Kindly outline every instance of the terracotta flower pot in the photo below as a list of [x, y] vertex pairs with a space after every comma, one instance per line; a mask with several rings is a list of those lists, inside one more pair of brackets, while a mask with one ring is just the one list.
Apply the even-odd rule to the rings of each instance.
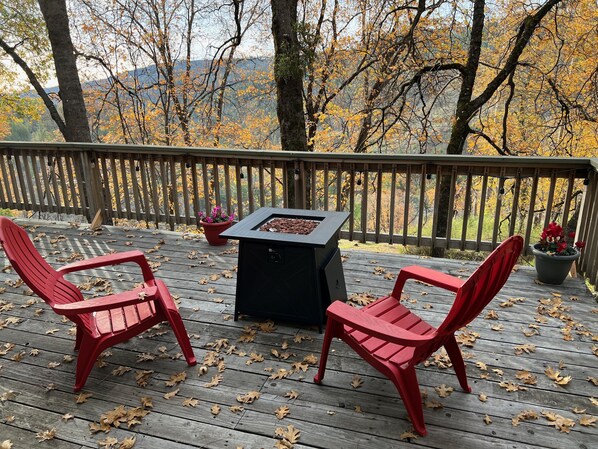
[[217, 246], [225, 245], [227, 242], [227, 238], [220, 238], [219, 234], [227, 229], [232, 225], [231, 221], [212, 223], [201, 221], [199, 222], [203, 228], [206, 239], [210, 245]]
[[538, 249], [538, 245], [533, 245], [532, 250], [535, 257], [535, 266], [538, 276], [538, 280], [544, 283], [551, 284], [562, 284], [567, 277], [571, 269], [573, 262], [580, 257], [580, 253], [577, 250], [576, 254], [561, 256], [549, 255]]

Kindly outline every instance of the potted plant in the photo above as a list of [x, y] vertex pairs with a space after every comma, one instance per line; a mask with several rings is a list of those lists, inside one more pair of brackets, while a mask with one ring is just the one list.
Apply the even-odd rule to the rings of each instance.
[[544, 283], [551, 284], [561, 284], [566, 278], [574, 261], [580, 257], [580, 251], [586, 244], [581, 241], [571, 243], [575, 237], [575, 232], [568, 233], [569, 242], [565, 236], [563, 228], [555, 222], [551, 222], [542, 232], [539, 242], [532, 246], [532, 251], [535, 257], [535, 265], [539, 280]]
[[198, 215], [199, 223], [203, 228], [205, 237], [210, 245], [219, 246], [227, 243], [227, 238], [219, 238], [219, 234], [230, 227], [235, 217], [235, 213], [229, 214], [224, 211], [221, 206], [215, 206], [210, 213], [206, 212], [199, 212]]

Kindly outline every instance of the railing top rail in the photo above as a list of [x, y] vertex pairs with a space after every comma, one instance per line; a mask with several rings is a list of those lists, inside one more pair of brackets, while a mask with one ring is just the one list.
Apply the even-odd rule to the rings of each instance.
[[195, 147], [182, 147], [88, 143], [56, 142], [16, 142], [0, 141], [0, 149], [17, 150], [21, 149], [47, 151], [56, 150], [79, 151], [93, 151], [109, 153], [145, 154], [172, 156], [181, 156], [238, 159], [244, 160], [265, 159], [276, 161], [295, 161], [338, 163], [349, 163], [361, 164], [368, 163], [386, 165], [390, 164], [409, 165], [419, 164], [452, 165], [487, 167], [497, 166], [523, 168], [592, 169], [598, 173], [598, 158], [570, 158], [515, 156], [485, 156], [463, 155], [429, 154], [382, 154], [360, 153], [292, 152], [269, 150], [259, 150]]

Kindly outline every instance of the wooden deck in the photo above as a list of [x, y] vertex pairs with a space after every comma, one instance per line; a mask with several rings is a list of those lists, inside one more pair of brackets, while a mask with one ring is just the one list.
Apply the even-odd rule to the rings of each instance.
[[[284, 447], [276, 428], [299, 430], [295, 448], [394, 448], [412, 445], [437, 448], [524, 447], [598, 448], [598, 429], [593, 422], [598, 412], [598, 305], [580, 280], [571, 279], [557, 287], [536, 284], [533, 269], [521, 266], [489, 308], [463, 334], [472, 394], [463, 393], [451, 368], [445, 368], [442, 354], [418, 369], [419, 382], [426, 395], [427, 437], [409, 438], [406, 432], [411, 428], [403, 405], [393, 385], [362, 361], [345, 344], [335, 341], [323, 386], [313, 384], [314, 364], [303, 372], [310, 355], [319, 356], [321, 337], [317, 330], [287, 323], [263, 324], [248, 317], [235, 323], [232, 319], [235, 287], [236, 246], [209, 247], [201, 237], [176, 233], [105, 228], [100, 234], [60, 223], [24, 221], [39, 249], [56, 265], [82, 257], [137, 248], [146, 252], [156, 271], [180, 300], [181, 311], [199, 363], [190, 369], [180, 355], [175, 339], [167, 325], [109, 350], [93, 370], [83, 391], [90, 396], [74, 395], [73, 328], [28, 291], [10, 268], [0, 274], [0, 447], [38, 448], [118, 447], [127, 438], [135, 437], [135, 448], [261, 448]], [[475, 267], [475, 263], [345, 250], [344, 270], [349, 294], [379, 296], [389, 292], [400, 267], [415, 263], [465, 276]], [[411, 283], [404, 300], [423, 317], [438, 324], [450, 305], [450, 296], [421, 284]], [[107, 281], [99, 281], [96, 272], [72, 278], [97, 294], [126, 287], [140, 278], [132, 265], [104, 272]], [[90, 431], [103, 417], [116, 419], [125, 413], [111, 412], [121, 405], [130, 413], [106, 433]], [[236, 397], [259, 391], [260, 395], [253, 403], [239, 403]], [[442, 399], [434, 388], [444, 385], [455, 388], [450, 396]], [[38, 443], [46, 431], [54, 430], [55, 438]], [[350, 386], [357, 375], [363, 381], [357, 389]], [[516, 415], [530, 410], [516, 427]], [[558, 385], [545, 372], [560, 371], [551, 376], [565, 385]], [[2, 266], [8, 265], [1, 253]]]

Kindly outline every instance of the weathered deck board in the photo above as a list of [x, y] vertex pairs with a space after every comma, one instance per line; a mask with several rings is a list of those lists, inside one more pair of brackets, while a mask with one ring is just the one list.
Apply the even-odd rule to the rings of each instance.
[[[206, 385], [218, 371], [213, 365], [203, 377], [176, 355], [180, 349], [167, 325], [164, 334], [154, 331], [111, 349], [103, 359], [107, 366], [94, 368], [84, 390], [93, 394], [84, 404], [76, 404], [73, 387], [75, 362], [65, 363], [64, 356], [73, 354], [74, 337], [68, 334], [72, 323], [65, 322], [15, 281], [19, 278], [9, 269], [0, 274], [5, 290], [0, 296], [0, 323], [11, 316], [21, 321], [0, 329], [0, 352], [8, 342], [16, 346], [0, 357], [0, 395], [13, 390], [16, 395], [0, 402], [0, 443], [9, 438], [16, 448], [34, 446], [38, 432], [55, 427], [57, 438], [42, 445], [61, 448], [97, 447], [100, 440], [137, 436], [136, 447], [273, 448], [275, 428], [293, 425], [302, 432], [295, 448], [332, 448], [401, 447], [408, 444], [431, 448], [524, 447], [594, 448], [598, 443], [598, 428], [581, 426], [573, 408], [584, 408], [587, 415], [598, 415], [598, 407], [589, 400], [598, 397], [598, 388], [586, 379], [598, 376], [595, 344], [598, 305], [579, 280], [568, 280], [560, 287], [537, 285], [531, 268], [521, 266], [488, 309], [498, 313], [498, 320], [476, 319], [467, 330], [480, 334], [471, 348], [463, 348], [473, 395], [461, 391], [453, 371], [432, 365], [418, 368], [419, 383], [430, 399], [440, 400], [443, 409], [424, 409], [429, 436], [401, 442], [401, 434], [410, 428], [405, 409], [392, 384], [361, 360], [345, 345], [335, 341], [322, 387], [311, 382], [316, 366], [277, 380], [268, 377], [311, 354], [319, 355], [321, 336], [315, 328], [277, 322], [274, 332], [260, 331], [251, 316], [233, 322], [235, 285], [236, 245], [211, 248], [200, 238], [173, 233], [109, 228], [98, 235], [66, 225], [27, 221], [37, 246], [52, 264], [60, 265], [77, 253], [85, 257], [135, 248], [143, 250], [178, 300], [199, 364], [215, 342], [223, 345], [218, 354], [225, 363], [220, 384], [210, 389]], [[420, 264], [466, 277], [478, 264], [400, 255], [345, 251], [344, 269], [349, 293], [388, 294], [395, 281], [384, 277], [385, 272], [395, 275], [402, 266]], [[408, 284], [404, 300], [424, 318], [438, 324], [450, 307], [451, 295], [420, 284]], [[129, 430], [125, 424], [107, 434], [90, 432], [89, 425], [121, 404], [129, 408], [139, 406], [142, 395], [153, 399], [151, 412]], [[141, 279], [134, 264], [70, 276], [75, 283], [84, 283], [101, 274], [115, 290], [129, 287]], [[569, 434], [557, 431], [541, 414], [542, 410], [555, 413], [577, 421]], [[229, 407], [239, 405], [235, 396], [257, 390], [262, 397], [235, 413]], [[569, 385], [559, 387], [543, 373], [549, 367], [560, 370], [563, 376], [572, 375]], [[535, 410], [540, 418], [513, 426], [511, 419], [524, 410]], [[538, 377], [536, 385], [525, 385], [515, 376], [524, 369]], [[154, 371], [145, 387], [137, 386], [134, 373], [144, 370]], [[433, 388], [443, 383], [456, 389], [448, 398], [439, 398]], [[166, 386], [169, 377], [185, 370], [189, 377], [177, 386]], [[528, 388], [510, 394], [498, 384], [505, 380]], [[515, 347], [524, 344], [535, 344], [535, 352], [516, 356]], [[289, 406], [289, 415], [280, 421], [273, 413], [280, 406]], [[552, 316], [541, 314], [542, 323], [536, 322], [539, 307], [552, 308]], [[355, 390], [349, 385], [356, 374], [362, 377], [363, 385]], [[240, 341], [248, 327], [256, 331], [252, 341]], [[569, 323], [573, 341], [565, 341], [561, 330]], [[186, 397], [200, 400], [196, 407], [182, 406]], [[263, 362], [250, 363], [251, 352], [265, 356]], [[118, 367], [131, 368], [120, 377], [110, 374]], [[101, 294], [105, 284], [98, 283], [88, 294]], [[523, 298], [507, 308], [500, 305], [510, 298]], [[530, 324], [538, 325], [537, 334], [526, 337]], [[177, 387], [180, 393], [169, 400], [163, 396]], [[141, 354], [154, 354], [156, 360], [140, 361]], [[298, 393], [296, 400], [284, 397], [291, 389]], [[216, 417], [210, 411], [215, 404], [222, 409]], [[75, 418], [67, 421], [60, 418], [70, 412]], [[504, 327], [500, 332], [490, 329], [498, 323]], [[478, 400], [479, 393], [487, 394], [487, 402]], [[561, 303], [540, 304], [560, 297]], [[492, 424], [484, 424], [484, 415], [491, 417]], [[477, 366], [476, 362], [486, 363], [487, 371]], [[61, 363], [50, 369], [50, 362]]]

